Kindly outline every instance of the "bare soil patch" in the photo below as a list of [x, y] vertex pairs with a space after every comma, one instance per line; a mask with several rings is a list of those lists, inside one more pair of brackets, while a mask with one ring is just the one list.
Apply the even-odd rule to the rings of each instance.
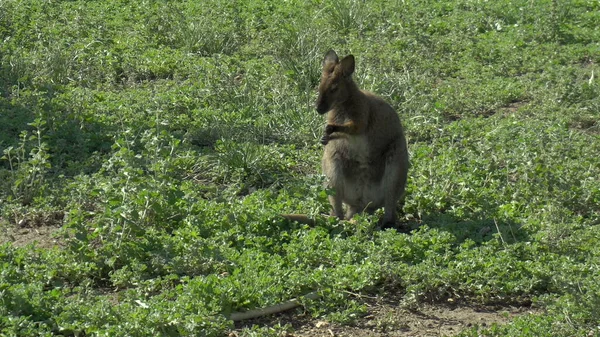
[[61, 227], [64, 215], [59, 212], [54, 212], [50, 213], [42, 213], [25, 216], [17, 223], [11, 223], [0, 217], [0, 244], [11, 243], [17, 247], [22, 247], [35, 242], [37, 247], [44, 248], [51, 248], [60, 244], [59, 239], [54, 237], [54, 233]]
[[288, 324], [292, 326], [292, 331], [286, 337], [390, 337], [421, 336], [454, 336], [467, 329], [476, 329], [489, 327], [495, 324], [501, 325], [509, 322], [517, 316], [534, 313], [537, 311], [529, 307], [501, 306], [478, 306], [434, 304], [426, 304], [415, 310], [407, 309], [391, 303], [369, 303], [367, 314], [348, 326], [312, 318], [308, 315], [295, 311], [278, 315], [245, 322], [237, 325], [235, 330], [232, 330], [229, 336], [234, 337], [239, 336], [241, 328], [255, 325], [266, 326], [283, 325]]
[[567, 124], [572, 129], [591, 134], [600, 134], [600, 122], [593, 114], [588, 116], [577, 116], [573, 118], [574, 119]]
[[496, 113], [499, 113], [503, 115], [501, 116], [509, 116], [515, 113], [521, 108], [525, 106], [529, 103], [527, 100], [515, 100], [497, 109], [497, 110], [490, 114], [490, 116]]

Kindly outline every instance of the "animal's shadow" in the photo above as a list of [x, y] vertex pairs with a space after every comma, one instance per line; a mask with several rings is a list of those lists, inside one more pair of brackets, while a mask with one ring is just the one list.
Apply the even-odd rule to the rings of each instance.
[[497, 238], [504, 244], [509, 244], [531, 240], [529, 233], [522, 228], [523, 224], [505, 219], [481, 216], [477, 217], [473, 216], [460, 217], [446, 213], [431, 213], [422, 216], [421, 218], [401, 219], [398, 231], [409, 235], [414, 231], [425, 225], [429, 228], [447, 232], [453, 235], [456, 239], [457, 243], [461, 243], [468, 239], [473, 241], [478, 244]]

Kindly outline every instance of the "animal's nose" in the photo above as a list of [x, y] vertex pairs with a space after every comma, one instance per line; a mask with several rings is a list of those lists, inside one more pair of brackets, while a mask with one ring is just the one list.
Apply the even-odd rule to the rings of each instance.
[[317, 100], [315, 107], [317, 111], [319, 114], [323, 114], [328, 111], [328, 105], [324, 102], [321, 100]]

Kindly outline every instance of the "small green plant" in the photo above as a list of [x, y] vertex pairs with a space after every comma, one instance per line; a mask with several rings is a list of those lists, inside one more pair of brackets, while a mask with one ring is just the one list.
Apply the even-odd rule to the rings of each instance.
[[346, 34], [352, 31], [361, 32], [364, 28], [363, 26], [368, 24], [369, 16], [369, 12], [365, 2], [360, 0], [336, 0], [331, 2], [330, 7], [328, 11], [331, 17], [331, 22], [335, 28], [341, 33]]
[[43, 133], [45, 121], [39, 117], [29, 124], [35, 130], [32, 132], [25, 131], [21, 132], [19, 145], [15, 148], [13, 146], [4, 149], [4, 155], [0, 158], [8, 162], [10, 172], [8, 185], [12, 193], [8, 198], [15, 200], [24, 205], [30, 204], [35, 197], [43, 195], [44, 191], [47, 186], [46, 177], [48, 171], [51, 167], [49, 150], [44, 138]]

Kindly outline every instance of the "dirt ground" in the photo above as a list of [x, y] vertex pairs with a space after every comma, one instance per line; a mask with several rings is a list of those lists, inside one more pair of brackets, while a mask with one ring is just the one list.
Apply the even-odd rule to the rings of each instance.
[[454, 336], [467, 329], [480, 328], [485, 328], [495, 324], [506, 324], [516, 316], [534, 313], [534, 309], [523, 307], [480, 307], [460, 305], [448, 305], [432, 304], [424, 305], [416, 310], [408, 310], [392, 303], [385, 303], [379, 301], [369, 304], [367, 314], [348, 326], [313, 319], [306, 315], [293, 311], [268, 318], [264, 318], [237, 324], [236, 329], [231, 331], [230, 337], [238, 337], [242, 328], [254, 325], [267, 326], [290, 324], [292, 332], [288, 333], [285, 337], [392, 337], [417, 336]]
[[17, 247], [22, 247], [34, 242], [38, 248], [50, 248], [59, 245], [59, 240], [53, 234], [58, 231], [62, 223], [63, 217], [63, 213], [51, 213], [49, 214], [37, 214], [22, 218], [16, 223], [9, 223], [6, 219], [0, 218], [0, 244], [10, 242]]

